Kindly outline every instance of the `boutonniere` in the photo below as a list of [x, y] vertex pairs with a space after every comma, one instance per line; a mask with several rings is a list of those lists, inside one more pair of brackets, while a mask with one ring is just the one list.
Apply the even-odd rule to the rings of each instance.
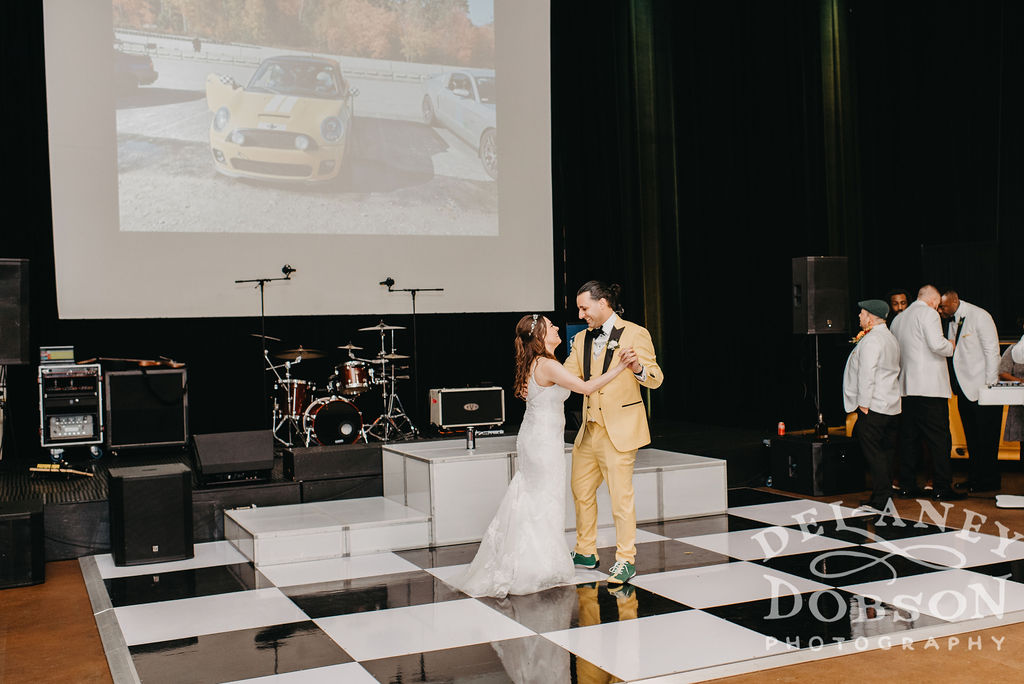
[[850, 344], [855, 345], [861, 341], [866, 334], [867, 334], [868, 330], [861, 330], [857, 335], [849, 340]]
[[608, 342], [607, 347], [607, 351], [614, 352], [619, 346], [619, 341], [616, 339]]

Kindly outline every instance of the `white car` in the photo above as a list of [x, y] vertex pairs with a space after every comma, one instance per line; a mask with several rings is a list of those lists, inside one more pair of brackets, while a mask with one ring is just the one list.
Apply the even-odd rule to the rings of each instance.
[[491, 70], [465, 70], [446, 73], [430, 78], [425, 84], [425, 93], [422, 103], [422, 117], [427, 125], [443, 125], [477, 149], [484, 169], [491, 178], [497, 179], [496, 104], [496, 89], [495, 72]]

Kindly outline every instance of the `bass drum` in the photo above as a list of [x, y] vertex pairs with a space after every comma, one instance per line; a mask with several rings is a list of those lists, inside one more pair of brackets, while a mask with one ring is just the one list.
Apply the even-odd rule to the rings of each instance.
[[363, 424], [361, 412], [350, 400], [339, 397], [324, 397], [311, 403], [304, 413], [302, 425], [310, 443], [326, 445], [353, 443], [360, 439]]

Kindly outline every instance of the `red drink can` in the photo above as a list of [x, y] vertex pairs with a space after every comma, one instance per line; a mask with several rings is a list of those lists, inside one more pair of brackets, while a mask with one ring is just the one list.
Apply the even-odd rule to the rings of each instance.
[[786, 434], [786, 430], [785, 423], [781, 421], [780, 421], [777, 426], [777, 433], [779, 436], [783, 436]]

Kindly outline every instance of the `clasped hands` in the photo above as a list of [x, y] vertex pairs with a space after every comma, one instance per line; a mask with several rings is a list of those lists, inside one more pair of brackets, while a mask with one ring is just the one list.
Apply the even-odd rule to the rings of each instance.
[[637, 353], [633, 348], [629, 347], [620, 348], [619, 355], [619, 363], [625, 367], [629, 367], [633, 373], [639, 373], [642, 371], [643, 367], [639, 360]]

